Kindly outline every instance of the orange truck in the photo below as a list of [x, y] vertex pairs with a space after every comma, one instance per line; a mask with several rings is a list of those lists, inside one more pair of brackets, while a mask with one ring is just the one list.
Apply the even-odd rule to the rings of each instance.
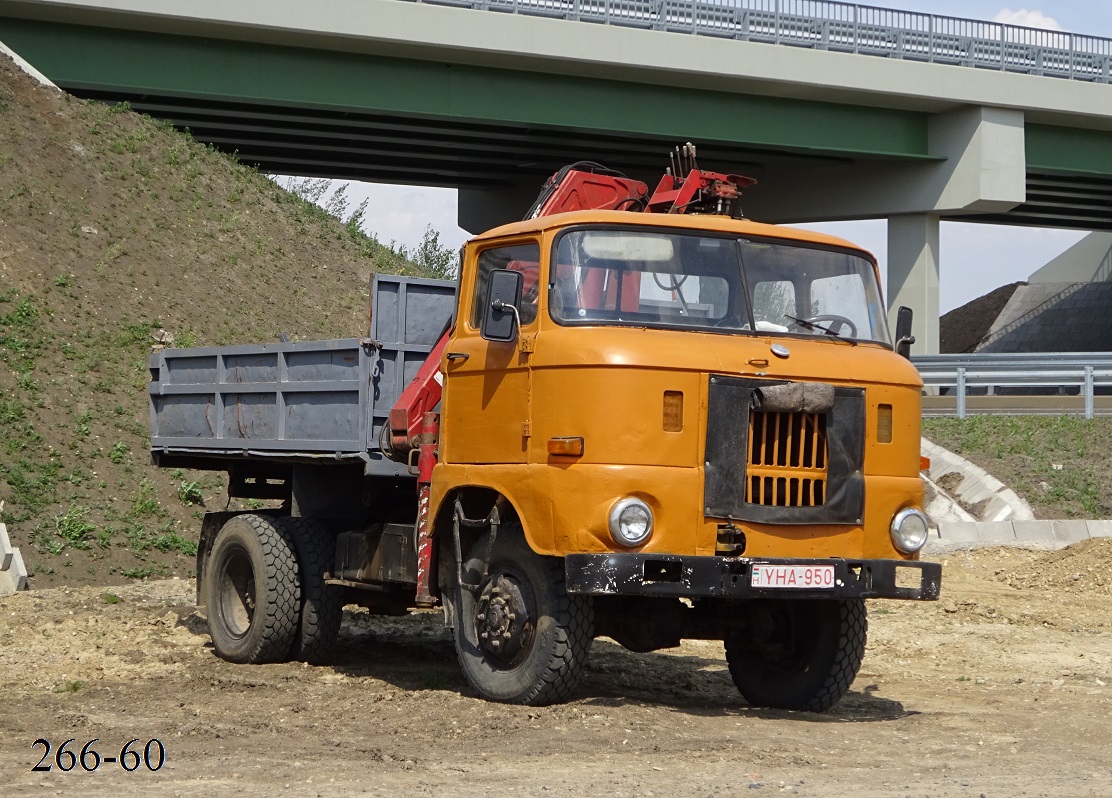
[[152, 459], [160, 466], [225, 470], [231, 495], [255, 500], [263, 509], [207, 513], [198, 546], [198, 601], [205, 606], [216, 654], [232, 662], [326, 661], [347, 602], [392, 615], [439, 605], [455, 635], [459, 664], [470, 686], [490, 700], [538, 705], [566, 700], [578, 686], [594, 636], [606, 636], [639, 653], [677, 646], [682, 639], [723, 640], [731, 678], [750, 705], [823, 711], [847, 694], [865, 653], [868, 598], [937, 600], [942, 567], [918, 559], [927, 537], [919, 454], [921, 379], [909, 359], [911, 313], [902, 308], [891, 336], [874, 258], [845, 240], [743, 219], [738, 198], [749, 179], [699, 170], [692, 148], [682, 148], [656, 190], [593, 164], [576, 164], [555, 174], [526, 218], [470, 239], [462, 252], [459, 283], [376, 277], [371, 334], [364, 339], [161, 351], [151, 356]]

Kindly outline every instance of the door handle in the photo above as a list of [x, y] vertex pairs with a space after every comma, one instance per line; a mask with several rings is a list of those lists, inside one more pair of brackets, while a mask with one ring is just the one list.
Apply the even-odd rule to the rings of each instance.
[[446, 356], [448, 360], [453, 362], [458, 361], [465, 361], [470, 358], [468, 353], [448, 352]]

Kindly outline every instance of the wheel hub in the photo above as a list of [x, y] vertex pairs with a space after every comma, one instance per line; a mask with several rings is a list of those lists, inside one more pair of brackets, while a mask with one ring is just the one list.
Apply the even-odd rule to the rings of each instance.
[[476, 603], [475, 624], [480, 645], [486, 653], [501, 664], [512, 665], [531, 646], [534, 629], [529, 606], [519, 585], [505, 574], [499, 574], [486, 582]]
[[223, 572], [219, 596], [220, 604], [219, 610], [222, 614], [229, 633], [236, 638], [243, 637], [251, 627], [256, 606], [256, 588], [253, 570], [247, 556], [238, 551], [227, 563]]

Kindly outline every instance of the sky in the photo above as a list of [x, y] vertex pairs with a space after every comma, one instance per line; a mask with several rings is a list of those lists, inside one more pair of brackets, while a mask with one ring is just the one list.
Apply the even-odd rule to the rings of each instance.
[[[940, 309], [942, 314], [1005, 284], [1024, 279], [1083, 237], [1084, 233], [1065, 230], [943, 222], [940, 235]], [[367, 198], [366, 228], [382, 242], [414, 247], [420, 241], [428, 224], [440, 233], [440, 242], [455, 250], [469, 235], [456, 225], [456, 194], [455, 190], [352, 182], [347, 190], [355, 205]], [[987, 20], [1112, 38], [1112, 3], [1107, 0], [1038, 0], [1032, 3], [1003, 3], [993, 0], [874, 0], [868, 5], [964, 18]], [[848, 239], [872, 252], [880, 260], [882, 278], [886, 273], [887, 223], [882, 220], [801, 225]]]

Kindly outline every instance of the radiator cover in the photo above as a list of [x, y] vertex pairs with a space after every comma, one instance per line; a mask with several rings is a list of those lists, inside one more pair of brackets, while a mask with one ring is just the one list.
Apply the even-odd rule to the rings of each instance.
[[709, 382], [704, 491], [704, 512], [710, 517], [774, 524], [862, 524], [864, 507], [864, 463], [865, 396], [862, 388], [834, 387], [834, 404], [826, 413], [776, 411], [768, 412], [753, 409], [754, 391], [788, 383], [784, 381], [757, 380], [712, 374]]

